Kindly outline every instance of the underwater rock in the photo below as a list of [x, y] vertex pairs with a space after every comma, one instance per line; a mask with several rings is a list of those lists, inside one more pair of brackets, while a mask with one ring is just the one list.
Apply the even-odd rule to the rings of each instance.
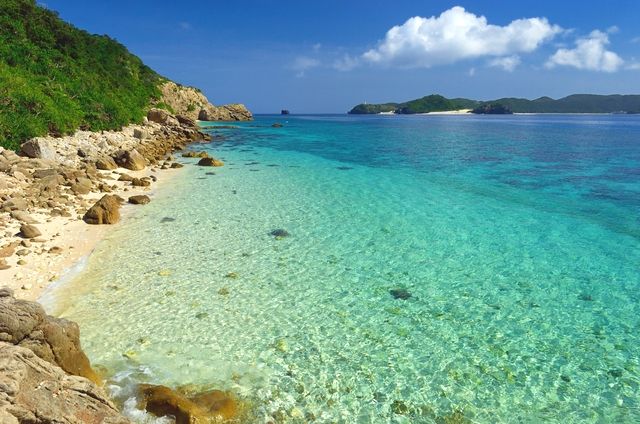
[[238, 403], [231, 394], [217, 390], [212, 390], [192, 395], [188, 395], [169, 388], [165, 386], [142, 384], [138, 389], [140, 398], [139, 407], [143, 408], [154, 415], [161, 417], [170, 415], [174, 416], [177, 424], [187, 424], [217, 422], [221, 420], [229, 420], [237, 417], [239, 410]]
[[204, 151], [197, 152], [195, 151], [187, 151], [189, 152], [184, 152], [181, 157], [192, 158], [206, 158], [210, 157], [208, 153]]
[[163, 223], [172, 222], [176, 221], [176, 219], [171, 217], [166, 217], [162, 218], [160, 222]]
[[279, 123], [275, 123], [271, 125], [271, 127], [276, 128], [282, 128], [283, 126], [283, 124]]
[[284, 229], [274, 229], [268, 234], [277, 238], [282, 238], [291, 236], [290, 235], [290, 233]]
[[390, 289], [389, 292], [394, 298], [395, 299], [406, 300], [412, 297], [412, 295], [407, 289], [401, 288], [393, 288], [395, 289]]
[[408, 413], [409, 412], [409, 408], [403, 401], [399, 400], [394, 400], [392, 404], [391, 405], [391, 411], [395, 414], [400, 415], [404, 415]]

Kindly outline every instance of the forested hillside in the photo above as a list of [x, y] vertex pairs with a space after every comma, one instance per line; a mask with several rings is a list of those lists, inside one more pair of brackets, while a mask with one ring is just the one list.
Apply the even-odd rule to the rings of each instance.
[[92, 35], [61, 20], [56, 13], [36, 5], [35, 0], [2, 0], [0, 10], [0, 146], [16, 149], [20, 142], [34, 136], [70, 133], [79, 128], [94, 130], [115, 129], [127, 124], [141, 121], [151, 100], [160, 96], [158, 87], [161, 77], [119, 43], [108, 36]]

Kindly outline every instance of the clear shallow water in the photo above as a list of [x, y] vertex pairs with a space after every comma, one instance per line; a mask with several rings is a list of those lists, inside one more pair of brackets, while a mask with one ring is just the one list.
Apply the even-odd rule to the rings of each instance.
[[[464, 417], [472, 422], [638, 422], [640, 418], [640, 118], [612, 116], [406, 117], [291, 116], [283, 129], [268, 126], [281, 117], [262, 117], [235, 130], [224, 130], [228, 141], [205, 146], [227, 163], [223, 168], [186, 167], [183, 178], [162, 189], [149, 205], [110, 234], [75, 281], [57, 289], [57, 313], [80, 322], [84, 347], [94, 363], [107, 367], [124, 394], [135, 381], [147, 381], [169, 385], [196, 384], [231, 390], [254, 406], [252, 422], [387, 423], [447, 422]], [[413, 295], [406, 300], [392, 298], [389, 289], [404, 288]], [[292, 236], [277, 240], [268, 233], [284, 227]]]

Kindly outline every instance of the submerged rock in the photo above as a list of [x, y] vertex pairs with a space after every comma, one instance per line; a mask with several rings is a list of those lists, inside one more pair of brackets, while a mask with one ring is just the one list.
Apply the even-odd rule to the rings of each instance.
[[181, 157], [192, 158], [206, 158], [211, 156], [207, 153], [208, 152], [202, 151], [198, 152], [194, 151], [187, 151], [189, 152], [184, 152]]
[[291, 236], [290, 235], [290, 233], [284, 229], [274, 229], [268, 234], [277, 238], [282, 238]]
[[144, 384], [139, 386], [139, 407], [143, 408], [154, 415], [161, 417], [171, 415], [175, 418], [177, 424], [187, 424], [217, 422], [237, 418], [239, 411], [239, 405], [232, 395], [226, 392], [215, 390], [190, 395], [173, 390], [165, 386]]
[[390, 289], [389, 292], [394, 298], [395, 299], [406, 300], [412, 297], [412, 295], [407, 289], [401, 288], [393, 288], [395, 289]]

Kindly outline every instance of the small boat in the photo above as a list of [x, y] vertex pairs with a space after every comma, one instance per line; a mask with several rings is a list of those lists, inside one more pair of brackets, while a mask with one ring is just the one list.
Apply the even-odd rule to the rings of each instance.
[[288, 115], [290, 114], [289, 110], [285, 109], [282, 109], [281, 111], [281, 115]]

